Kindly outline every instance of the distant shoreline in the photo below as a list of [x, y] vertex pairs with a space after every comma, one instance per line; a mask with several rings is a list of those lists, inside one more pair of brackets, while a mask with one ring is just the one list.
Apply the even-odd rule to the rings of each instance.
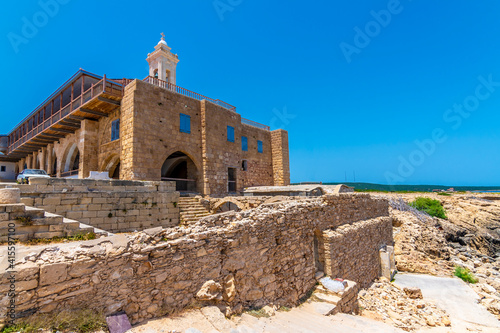
[[322, 183], [318, 182], [304, 182], [302, 183], [295, 183], [295, 185], [301, 184], [332, 185], [344, 184], [354, 188], [359, 191], [370, 191], [393, 192], [431, 192], [452, 190], [455, 192], [466, 192], [489, 193], [500, 193], [500, 186], [456, 186], [434, 185], [387, 185], [370, 183], [352, 182], [326, 182]]

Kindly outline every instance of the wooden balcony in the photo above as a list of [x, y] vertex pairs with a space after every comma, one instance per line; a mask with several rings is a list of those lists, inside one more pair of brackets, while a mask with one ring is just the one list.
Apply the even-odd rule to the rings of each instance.
[[106, 117], [120, 106], [124, 86], [120, 83], [85, 71], [81, 69], [74, 75], [18, 125], [8, 136], [8, 142], [7, 157], [19, 159], [78, 130], [81, 126], [81, 121], [88, 119], [96, 120], [102, 117]]

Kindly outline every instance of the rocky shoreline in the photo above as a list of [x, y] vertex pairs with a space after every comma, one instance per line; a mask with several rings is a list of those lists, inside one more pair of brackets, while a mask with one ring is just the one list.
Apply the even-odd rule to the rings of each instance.
[[[393, 219], [396, 265], [399, 272], [419, 273], [440, 276], [453, 276], [456, 266], [467, 268], [474, 274], [478, 281], [470, 285], [480, 297], [480, 303], [500, 320], [500, 196], [490, 195], [454, 194], [450, 196], [423, 194], [372, 194], [376, 196], [386, 198], [390, 204], [390, 214]], [[420, 311], [416, 305], [404, 298], [404, 292], [386, 281], [379, 281], [367, 290], [361, 290], [359, 296], [361, 305], [377, 314], [381, 320], [391, 319], [394, 326], [407, 330], [416, 330], [423, 326], [445, 325], [445, 316], [439, 309], [426, 306]], [[442, 219], [428, 216], [408, 206], [407, 203], [420, 196], [439, 200], [445, 209], [448, 219]], [[433, 309], [433, 317], [429, 317], [428, 309]]]

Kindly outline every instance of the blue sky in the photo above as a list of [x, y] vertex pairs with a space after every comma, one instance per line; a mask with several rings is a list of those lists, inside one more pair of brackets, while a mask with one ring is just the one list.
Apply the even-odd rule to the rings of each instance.
[[[0, 110], [0, 133], [7, 133], [53, 91], [80, 68], [109, 77], [143, 78], [148, 75], [146, 57], [165, 31], [167, 42], [180, 59], [177, 71], [177, 85], [235, 105], [243, 117], [289, 131], [292, 181], [337, 181], [352, 180], [355, 172], [356, 181], [398, 184], [500, 185], [500, 133], [500, 26], [498, 22], [500, 2], [400, 0], [380, 1], [297, 1], [277, 2], [258, 0], [236, 0], [134, 1], [28, 0], [4, 3], [0, 19], [1, 74], [2, 106]], [[36, 30], [30, 30], [24, 26], [37, 23]]]

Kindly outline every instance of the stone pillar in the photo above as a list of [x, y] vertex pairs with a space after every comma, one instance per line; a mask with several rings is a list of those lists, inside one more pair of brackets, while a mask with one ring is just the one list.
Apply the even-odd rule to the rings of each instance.
[[47, 152], [46, 148], [42, 148], [39, 160], [40, 160], [40, 169], [42, 169], [46, 171], [48, 174], [48, 171], [46, 165], [46, 156]]
[[165, 71], [164, 65], [162, 61], [159, 61], [158, 66], [158, 79], [165, 81], [166, 72]]
[[81, 128], [80, 130], [78, 148], [80, 153], [79, 170], [78, 178], [85, 178], [89, 177], [91, 171], [98, 171], [98, 122], [92, 120], [86, 119], [81, 122]]
[[31, 154], [27, 156], [26, 159], [27, 169], [32, 169], [32, 165], [33, 157]]
[[281, 129], [279, 129], [271, 132], [271, 140], [272, 156], [273, 172], [274, 186], [281, 186], [290, 185], [289, 153], [288, 138], [288, 132]]
[[48, 174], [52, 174], [54, 173], [53, 166], [54, 161], [53, 158], [53, 144], [49, 144], [46, 149], [46, 160], [47, 170], [46, 170]]
[[392, 246], [386, 246], [382, 248], [379, 251], [381, 263], [381, 276], [387, 278], [390, 282], [394, 276], [396, 272], [395, 264], [394, 251], [394, 247]]
[[207, 139], [207, 103], [205, 99], [200, 102], [201, 114], [201, 131], [202, 153], [202, 170], [200, 170], [201, 174], [199, 178], [202, 180], [200, 184], [198, 184], [198, 191], [204, 195], [210, 195], [211, 193], [210, 185], [209, 166], [208, 168], [210, 156]]
[[121, 102], [120, 123], [120, 139], [121, 144], [120, 161], [120, 180], [133, 180], [138, 179], [135, 174], [134, 151], [136, 142], [134, 142], [134, 96], [137, 85], [137, 80], [135, 80], [126, 86], [123, 98]]

